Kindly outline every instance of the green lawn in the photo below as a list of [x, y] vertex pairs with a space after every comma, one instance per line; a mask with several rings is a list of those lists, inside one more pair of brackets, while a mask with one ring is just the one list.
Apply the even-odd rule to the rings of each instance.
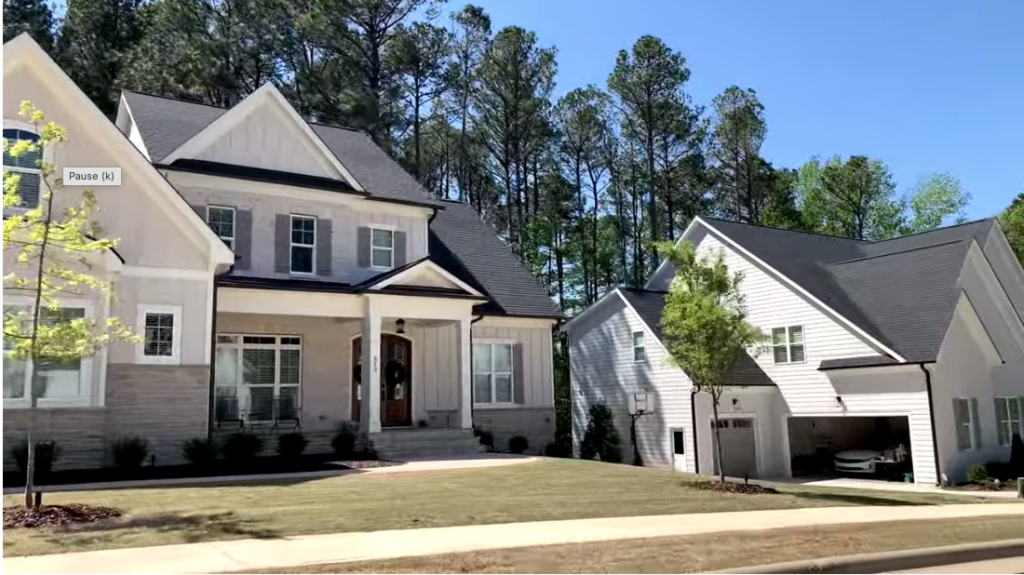
[[279, 573], [689, 573], [845, 555], [991, 541], [1015, 538], [1024, 531], [1024, 515], [968, 518], [952, 521], [936, 529], [933, 521], [905, 521], [875, 524], [868, 529], [860, 525], [724, 533], [712, 535], [642, 539], [533, 547], [341, 564], [331, 564], [272, 571]]
[[[981, 499], [941, 495], [854, 491], [820, 488], [783, 487], [778, 495], [743, 496], [698, 490], [684, 484], [690, 477], [669, 471], [574, 460], [543, 460], [536, 462], [488, 468], [384, 474], [357, 474], [307, 481], [203, 487], [118, 490], [47, 494], [44, 503], [56, 504], [73, 502], [118, 507], [127, 515], [109, 522], [58, 530], [4, 529], [4, 556], [25, 555], [255, 537], [279, 537], [288, 535], [582, 518], [851, 505], [902, 505], [977, 502]], [[5, 496], [4, 505], [18, 505], [23, 497]]]

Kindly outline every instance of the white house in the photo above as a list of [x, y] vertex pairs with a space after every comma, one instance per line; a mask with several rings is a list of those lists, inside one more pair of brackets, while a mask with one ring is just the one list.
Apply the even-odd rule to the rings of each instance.
[[[114, 282], [113, 297], [85, 291], [62, 304], [85, 317], [118, 317], [137, 327], [143, 343], [113, 345], [101, 354], [47, 373], [48, 384], [37, 411], [37, 438], [57, 440], [63, 468], [109, 465], [110, 442], [125, 435], [146, 438], [160, 465], [180, 462], [182, 441], [241, 428], [266, 432], [299, 429], [311, 440], [311, 449], [326, 449], [340, 426], [356, 421], [384, 456], [480, 450], [473, 427], [491, 432], [500, 451], [517, 434], [528, 438], [531, 452], [540, 452], [555, 435], [551, 331], [560, 314], [546, 293], [469, 205], [435, 200], [363, 133], [304, 121], [270, 83], [229, 109], [129, 92], [122, 93], [115, 122], [108, 120], [28, 35], [22, 35], [4, 44], [4, 139], [35, 139], [34, 127], [18, 116], [20, 102], [29, 100], [68, 132], [69, 141], [50, 162], [62, 167], [120, 167], [122, 185], [94, 187], [103, 235], [120, 240], [115, 252], [94, 269]], [[25, 365], [4, 355], [4, 443], [23, 439], [28, 419]], [[37, 169], [4, 156], [4, 170], [23, 171], [21, 196], [28, 206], [39, 200]], [[18, 305], [17, 294], [5, 289], [4, 308]], [[6, 251], [5, 272], [12, 270], [13, 254]]]
[[[742, 286], [750, 321], [773, 338], [769, 351], [738, 362], [721, 403], [723, 456], [726, 473], [737, 476], [787, 477], [804, 472], [819, 472], [838, 450], [901, 444], [908, 448], [916, 483], [962, 482], [970, 466], [1008, 459], [1012, 435], [1024, 433], [1024, 274], [995, 218], [879, 242], [867, 242], [696, 217], [680, 240], [694, 242], [700, 254], [723, 253], [730, 271], [744, 273]], [[671, 264], [662, 264], [644, 290], [615, 289], [563, 327], [569, 334], [575, 444], [581, 440], [589, 406], [602, 400], [614, 410], [625, 450], [629, 450], [629, 401], [634, 394], [647, 393], [655, 413], [637, 419], [638, 446], [646, 464], [709, 474], [715, 472], [710, 400], [706, 393], [693, 395], [687, 375], [669, 364], [659, 336], [664, 297], [675, 275]]]

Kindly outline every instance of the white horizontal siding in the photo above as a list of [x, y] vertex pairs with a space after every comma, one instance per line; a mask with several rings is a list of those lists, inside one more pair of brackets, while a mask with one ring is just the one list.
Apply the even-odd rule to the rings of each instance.
[[682, 371], [668, 363], [666, 353], [649, 333], [646, 337], [648, 361], [640, 363], [633, 362], [632, 332], [645, 330], [643, 324], [623, 303], [618, 294], [614, 294], [574, 327], [570, 333], [570, 368], [572, 392], [574, 445], [577, 451], [584, 434], [591, 405], [603, 401], [612, 409], [621, 441], [624, 462], [632, 461], [632, 447], [630, 441], [629, 397], [634, 393], [647, 391], [653, 399], [655, 414], [642, 417], [637, 423], [638, 446], [645, 465], [671, 468], [673, 461], [671, 429], [685, 429], [687, 469], [694, 469], [690, 404], [690, 382]]

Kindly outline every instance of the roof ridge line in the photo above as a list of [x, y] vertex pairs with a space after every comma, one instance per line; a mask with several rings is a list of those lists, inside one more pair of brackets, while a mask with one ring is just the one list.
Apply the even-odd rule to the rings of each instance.
[[768, 226], [730, 220], [702, 215], [696, 217], [713, 222], [721, 222], [729, 224], [734, 224], [757, 228], [764, 229], [795, 233], [832, 239], [836, 239], [861, 243], [872, 243], [869, 241], [843, 236], [790, 228], [785, 228], [773, 226]]
[[898, 240], [910, 237], [923, 235], [953, 228], [976, 224], [997, 219], [996, 217], [988, 217], [954, 224], [947, 226], [940, 227], [929, 230], [925, 230], [887, 239], [868, 242], [866, 242], [872, 245]]
[[973, 242], [974, 238], [962, 238], [923, 246], [919, 246], [897, 251], [851, 259], [822, 265], [826, 267], [845, 265], [844, 264], [876, 259], [900, 254], [904, 254], [919, 251], [960, 243], [970, 240]]

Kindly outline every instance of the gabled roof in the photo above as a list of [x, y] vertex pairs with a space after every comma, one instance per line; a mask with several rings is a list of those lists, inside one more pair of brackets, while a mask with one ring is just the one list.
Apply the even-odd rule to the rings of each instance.
[[[618, 292], [627, 304], [661, 342], [662, 336], [661, 319], [665, 304], [666, 292], [643, 290], [627, 288], [618, 288]], [[728, 385], [739, 386], [772, 386], [776, 385], [749, 354], [743, 352], [727, 375]]]
[[556, 319], [563, 317], [552, 300], [530, 272], [511, 252], [508, 247], [480, 217], [472, 206], [457, 202], [443, 202], [444, 209], [438, 211], [430, 225], [429, 238], [430, 258], [455, 276], [489, 297], [491, 301], [481, 306], [479, 311], [484, 314], [548, 318]]
[[210, 263], [221, 268], [227, 268], [235, 262], [235, 255], [196, 213], [192, 210], [181, 196], [135, 147], [27, 33], [23, 33], [3, 44], [3, 59], [5, 72], [26, 61], [37, 70], [40, 80], [50, 85], [55, 95], [62, 99], [87, 122], [95, 128], [93, 135], [105, 142], [111, 152], [124, 162], [123, 167], [134, 170], [151, 184], [141, 186], [142, 190], [167, 209], [168, 216], [186, 231], [186, 236], [197, 245], [209, 250]]
[[701, 217], [709, 229], [724, 236], [819, 301], [868, 336], [899, 355], [893, 359], [915, 362], [934, 361], [954, 313], [959, 293], [959, 277], [971, 243], [976, 240], [982, 245], [995, 224], [992, 218], [879, 242], [868, 242], [796, 231], [775, 229]]
[[[345, 168], [372, 199], [427, 205], [436, 205], [425, 189], [366, 135], [349, 129], [306, 122], [312, 132]], [[122, 91], [122, 98], [138, 128], [145, 147], [153, 163], [160, 164], [174, 151], [227, 113], [230, 109], [198, 103], [127, 91]]]

